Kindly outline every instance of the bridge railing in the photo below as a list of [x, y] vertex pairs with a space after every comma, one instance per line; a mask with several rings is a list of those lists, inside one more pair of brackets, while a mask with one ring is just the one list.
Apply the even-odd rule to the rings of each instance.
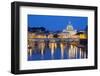
[[66, 42], [79, 41], [81, 40], [78, 38], [32, 38], [34, 39], [31, 38], [32, 41], [50, 41], [61, 42], [61, 41]]

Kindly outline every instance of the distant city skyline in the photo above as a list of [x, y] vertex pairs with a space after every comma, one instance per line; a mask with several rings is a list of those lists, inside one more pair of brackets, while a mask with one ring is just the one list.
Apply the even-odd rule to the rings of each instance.
[[36, 28], [41, 27], [43, 27], [47, 29], [45, 30], [52, 31], [63, 31], [63, 29], [65, 29], [69, 23], [70, 21], [70, 23], [73, 27], [74, 29], [78, 31], [82, 31], [86, 29], [88, 25], [88, 17], [84, 17], [74, 16], [59, 16], [45, 15], [28, 15], [28, 27], [38, 27]]

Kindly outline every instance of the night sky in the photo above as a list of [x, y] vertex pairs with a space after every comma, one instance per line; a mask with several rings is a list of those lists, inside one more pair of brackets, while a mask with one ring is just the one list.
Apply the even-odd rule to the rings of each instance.
[[46, 15], [28, 15], [28, 27], [44, 27], [47, 29], [45, 30], [52, 31], [61, 31], [66, 28], [66, 27], [69, 23], [70, 21], [73, 26], [75, 30], [81, 31], [82, 29], [82, 31], [85, 30], [85, 29], [88, 24], [88, 17], [84, 17], [74, 16], [60, 16]]

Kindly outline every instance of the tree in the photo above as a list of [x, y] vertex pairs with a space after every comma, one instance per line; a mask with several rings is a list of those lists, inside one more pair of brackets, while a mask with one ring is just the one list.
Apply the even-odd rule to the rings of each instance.
[[58, 34], [54, 34], [53, 36], [54, 38], [58, 38]]

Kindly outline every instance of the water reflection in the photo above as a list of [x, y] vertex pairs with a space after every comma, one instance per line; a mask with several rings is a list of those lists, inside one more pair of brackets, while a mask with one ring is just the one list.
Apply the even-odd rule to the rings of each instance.
[[59, 42], [54, 41], [56, 40], [44, 41], [45, 40], [35, 41], [31, 40], [28, 46], [28, 60], [42, 60], [40, 59], [44, 60], [57, 59], [78, 59], [87, 58], [87, 50], [85, 49], [87, 49], [85, 45], [80, 44], [77, 42], [68, 42], [70, 43], [61, 41]]

